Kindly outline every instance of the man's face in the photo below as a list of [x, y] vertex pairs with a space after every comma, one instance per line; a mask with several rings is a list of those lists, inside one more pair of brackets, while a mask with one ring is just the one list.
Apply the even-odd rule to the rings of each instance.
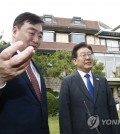
[[77, 52], [77, 58], [76, 58], [73, 60], [75, 65], [76, 65], [78, 69], [86, 73], [90, 71], [92, 69], [94, 61], [93, 62], [93, 57], [92, 53], [89, 49], [84, 47], [85, 48], [80, 48]]
[[20, 50], [21, 51], [28, 47], [29, 46], [33, 46], [35, 50], [36, 51], [40, 45], [42, 40], [43, 34], [42, 29], [42, 25], [40, 23], [36, 24], [31, 24], [28, 22], [24, 22], [24, 24], [19, 28], [16, 26], [13, 27], [13, 42], [19, 41], [23, 41], [24, 45], [24, 46], [25, 47]]

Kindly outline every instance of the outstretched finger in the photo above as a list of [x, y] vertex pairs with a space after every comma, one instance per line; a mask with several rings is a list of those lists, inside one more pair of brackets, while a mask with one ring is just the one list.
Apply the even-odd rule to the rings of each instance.
[[32, 57], [34, 53], [34, 48], [31, 46], [30, 46], [25, 49], [25, 50], [14, 56], [10, 59], [10, 66], [15, 68], [19, 68], [21, 66], [25, 63], [29, 61]]
[[18, 50], [24, 45], [22, 41], [19, 41], [15, 43], [5, 49], [1, 52], [1, 55], [0, 55], [3, 60], [7, 60], [11, 58], [16, 51]]

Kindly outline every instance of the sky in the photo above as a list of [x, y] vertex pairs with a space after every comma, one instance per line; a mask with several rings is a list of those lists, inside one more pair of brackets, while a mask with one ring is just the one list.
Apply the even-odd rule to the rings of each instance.
[[55, 17], [71, 18], [74, 17], [80, 17], [84, 20], [87, 20], [100, 21], [106, 24], [112, 28], [114, 28], [120, 25], [120, 6], [119, 2], [120, 0], [42, 0], [1, 0], [0, 3], [0, 33], [4, 32], [3, 40], [6, 41], [11, 41], [12, 33], [12, 25], [15, 18], [15, 17], [21, 13], [26, 12], [31, 12], [41, 16], [46, 14], [47, 15], [52, 15]]

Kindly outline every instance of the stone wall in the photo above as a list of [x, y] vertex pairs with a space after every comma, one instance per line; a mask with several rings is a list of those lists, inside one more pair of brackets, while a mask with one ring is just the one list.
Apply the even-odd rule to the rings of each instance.
[[60, 89], [61, 84], [61, 80], [59, 78], [47, 77], [44, 76], [45, 81], [46, 85], [46, 88], [50, 88], [54, 90], [59, 91]]

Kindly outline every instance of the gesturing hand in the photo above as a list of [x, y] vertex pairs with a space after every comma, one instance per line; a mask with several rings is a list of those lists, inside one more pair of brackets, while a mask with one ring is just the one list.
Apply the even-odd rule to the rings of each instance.
[[23, 51], [18, 54], [13, 56], [14, 53], [22, 47], [22, 45], [24, 45], [22, 41], [19, 41], [17, 42], [5, 49], [0, 53], [0, 86], [4, 84], [8, 80], [13, 78], [25, 71], [27, 67], [30, 60], [34, 53], [34, 48], [31, 46], [28, 47]]

